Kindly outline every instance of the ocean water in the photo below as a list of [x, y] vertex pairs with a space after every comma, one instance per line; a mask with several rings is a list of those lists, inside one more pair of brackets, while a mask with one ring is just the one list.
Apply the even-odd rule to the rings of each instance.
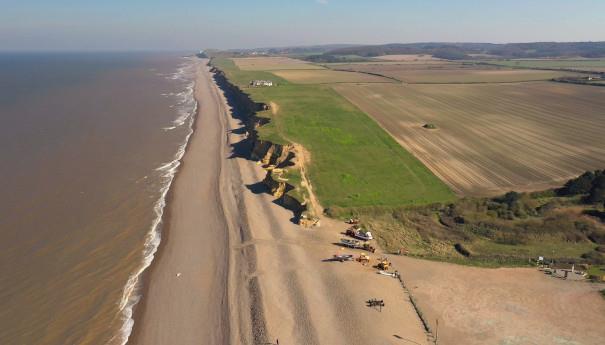
[[194, 59], [174, 54], [129, 53], [63, 54], [30, 54], [0, 53], [0, 272], [0, 344], [124, 344], [132, 326], [132, 307], [138, 300], [138, 275], [149, 265], [160, 241], [161, 219], [165, 198], [190, 134], [196, 106], [193, 96]]

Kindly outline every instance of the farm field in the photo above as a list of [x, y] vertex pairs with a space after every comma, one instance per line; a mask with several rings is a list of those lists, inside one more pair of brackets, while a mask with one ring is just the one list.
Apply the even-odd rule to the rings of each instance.
[[[400, 144], [419, 159], [459, 195], [488, 196], [500, 194], [511, 190], [522, 191], [538, 190], [559, 186], [567, 180], [589, 170], [605, 168], [605, 88], [545, 82], [515, 84], [404, 85], [390, 84], [334, 85], [334, 89], [377, 120]], [[424, 129], [423, 124], [434, 124], [437, 129]]]
[[465, 344], [595, 344], [601, 344], [605, 338], [605, 301], [598, 293], [605, 285], [561, 280], [546, 275], [533, 268], [505, 268], [493, 269], [472, 267], [415, 259], [403, 256], [393, 256], [391, 259], [411, 291], [432, 329], [436, 329], [436, 320], [439, 319], [439, 344], [459, 344], [461, 339], [465, 339]]
[[244, 58], [236, 58], [232, 59], [241, 70], [252, 71], [264, 71], [282, 70], [313, 69], [323, 69], [323, 67], [301, 60], [284, 57], [248, 57]]
[[285, 70], [273, 71], [274, 74], [293, 83], [302, 84], [316, 84], [339, 83], [390, 83], [395, 82], [390, 79], [363, 73], [337, 71], [325, 69], [323, 70]]
[[514, 67], [537, 68], [568, 69], [572, 69], [590, 71], [605, 72], [605, 59], [570, 59], [566, 60], [560, 59], [536, 59], [532, 60], [487, 60], [488, 63], [506, 66]]
[[423, 61], [421, 62], [434, 61], [445, 61], [440, 59], [435, 58], [431, 55], [425, 54], [421, 55], [417, 54], [401, 54], [397, 55], [390, 55], [378, 56], [374, 58], [376, 59], [388, 61], [397, 61], [414, 62], [418, 62]]
[[403, 82], [416, 84], [427, 83], [501, 83], [531, 81], [547, 80], [567, 76], [573, 76], [577, 74], [570, 72], [514, 69], [475, 65], [437, 62], [433, 64], [391, 64], [387, 65], [373, 64], [354, 64], [342, 65], [334, 68], [355, 71], [378, 74], [397, 79]]
[[[369, 116], [358, 109], [327, 85], [303, 85], [291, 83], [265, 71], [242, 71], [229, 59], [213, 59], [213, 65], [225, 72], [230, 81], [241, 87], [254, 101], [272, 104], [272, 110], [257, 113], [271, 120], [268, 124], [258, 128], [260, 139], [282, 144], [293, 143], [301, 144], [310, 154], [307, 170], [315, 193], [323, 207], [332, 207], [416, 205], [454, 200], [454, 196], [449, 188], [383, 130]], [[280, 84], [275, 87], [247, 88], [249, 80], [258, 78], [277, 80]]]

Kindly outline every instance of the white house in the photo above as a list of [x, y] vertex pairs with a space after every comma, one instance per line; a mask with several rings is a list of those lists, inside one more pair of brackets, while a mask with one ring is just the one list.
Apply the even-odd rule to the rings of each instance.
[[269, 80], [254, 80], [250, 82], [250, 86], [257, 87], [269, 86], [273, 86], [273, 82]]

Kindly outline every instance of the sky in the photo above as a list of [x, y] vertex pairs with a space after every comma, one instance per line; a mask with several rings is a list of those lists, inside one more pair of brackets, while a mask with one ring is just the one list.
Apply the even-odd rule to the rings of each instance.
[[195, 50], [205, 48], [246, 48], [339, 43], [360, 44], [427, 42], [490, 42], [494, 43], [546, 41], [605, 41], [605, 0], [599, 0], [315, 0], [176, 0], [170, 1], [148, 0], [0, 0], [0, 50], [9, 51], [29, 50], [50, 51], [155, 50]]

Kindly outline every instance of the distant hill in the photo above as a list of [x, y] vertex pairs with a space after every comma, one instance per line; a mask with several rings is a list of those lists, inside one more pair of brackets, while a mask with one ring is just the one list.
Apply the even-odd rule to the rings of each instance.
[[278, 47], [267, 47], [263, 48], [241, 49], [226, 50], [229, 52], [237, 54], [244, 54], [249, 55], [249, 54], [284, 55], [298, 55], [321, 54], [330, 51], [349, 48], [360, 47], [360, 45], [342, 44], [329, 44], [325, 45], [296, 46]]
[[605, 42], [536, 42], [534, 43], [511, 43], [503, 44], [481, 43], [420, 43], [353, 46], [339, 48], [327, 51], [323, 54], [332, 56], [353, 55], [365, 57], [400, 54], [429, 54], [439, 58], [455, 60], [468, 58], [470, 54], [484, 54], [497, 56], [503, 58], [536, 58], [559, 57], [573, 57], [596, 58], [605, 57]]

